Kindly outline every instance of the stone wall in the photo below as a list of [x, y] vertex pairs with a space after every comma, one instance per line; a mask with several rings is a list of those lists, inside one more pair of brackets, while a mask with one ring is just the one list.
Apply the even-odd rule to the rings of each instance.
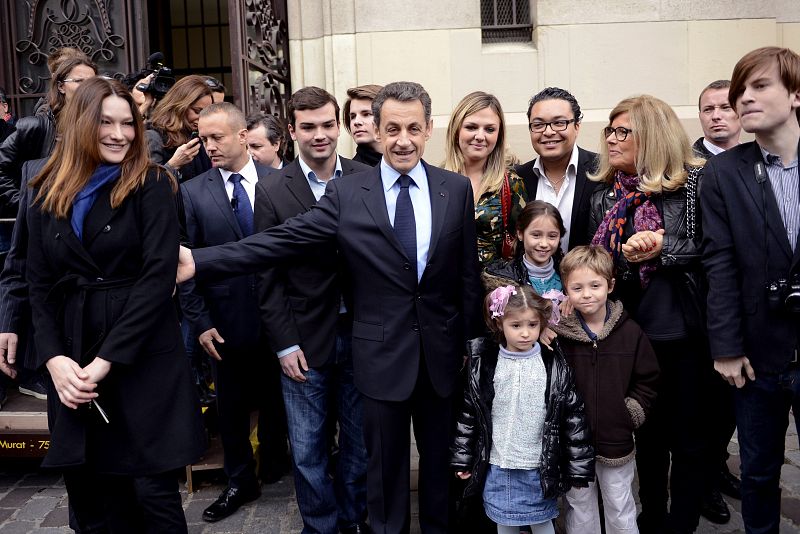
[[[550, 84], [566, 88], [578, 97], [585, 116], [578, 143], [596, 150], [609, 111], [620, 99], [633, 94], [650, 93], [670, 103], [681, 118], [693, 139], [701, 134], [697, 113], [697, 95], [708, 82], [730, 76], [734, 64], [745, 52], [764, 45], [788, 46], [800, 52], [800, 3], [796, 0], [560, 0], [531, 0], [534, 23], [533, 42], [526, 44], [484, 45], [481, 41], [479, 0], [408, 0], [402, 3], [370, 0], [289, 0], [289, 29], [293, 88], [314, 84], [328, 89], [343, 103], [346, 89], [356, 85], [413, 79], [425, 86], [433, 99], [434, 133], [425, 158], [435, 164], [443, 158], [444, 135], [450, 112], [462, 97], [477, 88], [497, 95], [505, 111], [511, 148], [524, 161], [534, 156], [528, 138], [526, 113], [528, 98]], [[344, 129], [339, 152], [349, 156], [354, 148]]]

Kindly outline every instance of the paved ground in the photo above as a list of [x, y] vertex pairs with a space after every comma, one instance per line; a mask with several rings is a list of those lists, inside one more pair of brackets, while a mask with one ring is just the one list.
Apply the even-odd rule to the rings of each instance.
[[[0, 534], [24, 534], [67, 533], [72, 531], [67, 527], [66, 491], [59, 476], [40, 471], [34, 461], [0, 459]], [[302, 529], [302, 523], [295, 503], [292, 477], [286, 477], [279, 483], [263, 487], [261, 499], [244, 507], [234, 516], [214, 524], [204, 523], [201, 518], [202, 510], [216, 498], [224, 486], [219, 473], [208, 472], [195, 475], [195, 491], [190, 495], [183, 489], [184, 504], [190, 533], [202, 534], [217, 533], [247, 533], [270, 534], [297, 533]], [[790, 429], [786, 442], [786, 459], [782, 476], [783, 497], [781, 534], [800, 533], [800, 452], [793, 424]], [[728, 498], [733, 517], [729, 524], [719, 526], [702, 520], [698, 533], [723, 533], [744, 532], [739, 502]], [[738, 470], [738, 445], [733, 441], [730, 446], [732, 470]], [[418, 532], [416, 518], [412, 519], [412, 533]]]

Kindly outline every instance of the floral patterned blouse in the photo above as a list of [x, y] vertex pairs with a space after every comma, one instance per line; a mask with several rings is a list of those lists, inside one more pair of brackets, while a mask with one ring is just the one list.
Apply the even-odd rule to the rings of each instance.
[[[484, 193], [475, 205], [475, 220], [479, 261], [483, 267], [490, 262], [501, 257], [502, 251], [503, 226], [500, 190], [492, 193]], [[510, 168], [507, 172], [511, 189], [511, 209], [509, 213], [509, 224], [512, 234], [515, 234], [516, 221], [527, 201], [527, 195], [523, 180]]]

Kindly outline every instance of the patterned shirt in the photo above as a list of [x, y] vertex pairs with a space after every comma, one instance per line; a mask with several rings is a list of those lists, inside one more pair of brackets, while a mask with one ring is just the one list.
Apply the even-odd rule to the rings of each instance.
[[[503, 223], [501, 201], [501, 191], [484, 193], [475, 205], [475, 219], [479, 261], [483, 267], [492, 261], [501, 258], [503, 237]], [[511, 193], [511, 209], [509, 213], [509, 224], [512, 234], [515, 235], [516, 221], [526, 203], [527, 197], [523, 180], [514, 171], [508, 170]]]
[[542, 359], [540, 346], [537, 342], [531, 350], [524, 353], [510, 352], [501, 346], [493, 381], [495, 393], [491, 408], [492, 426], [492, 442], [490, 456], [490, 463], [506, 469], [533, 469], [539, 467], [542, 448], [543, 431], [546, 415], [545, 395], [547, 384], [547, 373]]

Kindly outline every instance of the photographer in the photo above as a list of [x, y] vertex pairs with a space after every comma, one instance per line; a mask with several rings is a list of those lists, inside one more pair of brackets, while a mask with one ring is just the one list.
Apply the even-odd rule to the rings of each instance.
[[200, 112], [212, 103], [212, 89], [207, 82], [206, 76], [190, 75], [178, 80], [156, 106], [147, 125], [146, 137], [152, 160], [156, 163], [165, 165], [175, 172], [181, 182], [203, 173], [211, 168], [211, 163], [201, 144], [199, 139], [191, 137], [196, 130]]
[[800, 131], [800, 56], [787, 48], [765, 47], [746, 54], [734, 67], [728, 99], [740, 118], [742, 129], [755, 135], [755, 142], [741, 144], [708, 160], [701, 195], [704, 252], [703, 259], [708, 279], [708, 336], [715, 368], [735, 389], [734, 395], [742, 469], [741, 476], [742, 514], [747, 532], [779, 532], [781, 498], [779, 484], [790, 407], [794, 410], [796, 425], [800, 411], [800, 365], [798, 361], [798, 340], [800, 328], [800, 190], [797, 159]]

